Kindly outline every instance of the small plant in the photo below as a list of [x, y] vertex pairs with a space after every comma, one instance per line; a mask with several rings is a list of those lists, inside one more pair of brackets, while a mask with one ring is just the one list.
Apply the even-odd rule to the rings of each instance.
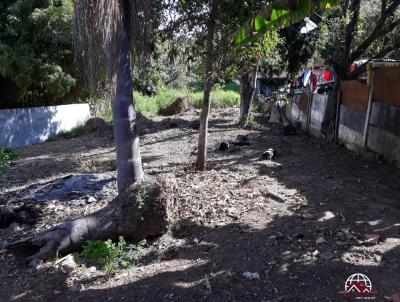
[[107, 272], [112, 272], [119, 268], [125, 268], [134, 263], [138, 260], [138, 254], [147, 243], [145, 239], [136, 244], [127, 244], [123, 237], [120, 235], [118, 242], [114, 243], [111, 239], [105, 241], [97, 240], [94, 241], [90, 240], [85, 243], [83, 247], [83, 251], [77, 257], [78, 260], [85, 259], [90, 263], [100, 267], [100, 269]]
[[2, 147], [0, 147], [0, 172], [3, 172], [7, 170], [10, 166], [10, 161], [16, 158], [16, 155], [12, 149], [6, 146]]

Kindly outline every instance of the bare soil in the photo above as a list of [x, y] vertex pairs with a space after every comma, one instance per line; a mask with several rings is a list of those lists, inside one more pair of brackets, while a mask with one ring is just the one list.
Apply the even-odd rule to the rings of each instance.
[[[372, 159], [366, 159], [340, 146], [300, 134], [285, 137], [279, 126], [268, 124], [263, 116], [256, 116], [257, 123], [245, 130], [237, 128], [237, 109], [213, 110], [210, 125], [208, 171], [199, 173], [192, 171], [197, 143], [198, 111], [192, 110], [170, 118], [141, 119], [141, 149], [145, 172], [149, 174], [172, 173], [176, 176], [180, 189], [177, 199], [177, 220], [167, 235], [150, 240], [138, 265], [109, 274], [82, 266], [65, 274], [50, 261], [36, 269], [4, 251], [0, 251], [0, 301], [343, 301], [338, 292], [343, 291], [346, 279], [355, 272], [369, 276], [378, 301], [390, 301], [400, 290], [400, 170]], [[104, 207], [116, 195], [114, 146], [112, 130], [96, 133], [69, 140], [62, 140], [21, 148], [10, 170], [0, 176], [0, 209], [15, 211], [25, 219], [0, 230], [0, 249], [8, 242]], [[239, 135], [247, 135], [251, 144], [223, 152], [217, 149], [223, 140], [233, 140]], [[279, 153], [271, 160], [260, 160], [261, 155], [269, 148], [274, 148]], [[176, 252], [170, 257], [162, 257], [164, 252], [172, 249]], [[77, 180], [84, 179], [86, 186], [76, 186]]]

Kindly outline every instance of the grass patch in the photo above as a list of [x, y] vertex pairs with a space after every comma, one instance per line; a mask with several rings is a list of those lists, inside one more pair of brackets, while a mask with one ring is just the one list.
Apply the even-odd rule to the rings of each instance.
[[75, 259], [80, 262], [85, 261], [90, 265], [98, 266], [102, 270], [108, 272], [112, 272], [120, 268], [126, 268], [130, 265], [133, 265], [137, 263], [140, 251], [148, 244], [145, 239], [135, 244], [128, 244], [121, 235], [117, 243], [110, 240], [103, 241], [97, 240], [93, 241], [89, 240], [83, 246], [83, 251], [80, 253], [75, 255]]
[[17, 157], [13, 150], [9, 147], [5, 146], [1, 147], [0, 148], [0, 172], [3, 172], [10, 168], [10, 161], [16, 158]]
[[[147, 116], [156, 116], [161, 108], [165, 108], [171, 101], [178, 97], [184, 97], [196, 108], [201, 108], [203, 97], [203, 91], [195, 91], [185, 88], [178, 89], [160, 88], [157, 94], [153, 96], [145, 96], [137, 92], [133, 92], [136, 104], [136, 110]], [[211, 93], [211, 108], [228, 108], [239, 107], [240, 103], [240, 89], [239, 85], [233, 82], [231, 82], [221, 86], [216, 86]], [[112, 115], [111, 106], [106, 106], [101, 111], [99, 115], [108, 122], [112, 122]]]
[[[203, 91], [194, 92], [188, 89], [162, 89], [157, 95], [151, 96], [144, 96], [137, 92], [134, 92], [134, 96], [136, 101], [136, 106], [137, 110], [146, 115], [151, 116], [155, 116], [160, 108], [164, 108], [173, 100], [178, 97], [184, 97], [196, 108], [201, 108], [203, 97]], [[239, 95], [237, 84], [232, 83], [222, 87], [217, 87], [211, 91], [211, 106], [214, 108], [225, 108], [238, 107], [240, 102], [240, 93]]]
[[76, 126], [71, 129], [71, 130], [66, 132], [62, 132], [55, 136], [50, 137], [46, 140], [47, 142], [60, 140], [65, 139], [70, 139], [75, 138], [82, 135], [84, 130], [84, 124], [77, 124]]

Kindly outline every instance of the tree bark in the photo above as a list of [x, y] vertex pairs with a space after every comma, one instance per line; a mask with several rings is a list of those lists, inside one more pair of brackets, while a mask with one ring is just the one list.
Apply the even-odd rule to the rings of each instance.
[[218, 1], [214, 0], [211, 5], [211, 9], [210, 18], [208, 22], [207, 29], [206, 48], [206, 54], [204, 60], [204, 89], [202, 109], [200, 120], [199, 136], [198, 145], [198, 149], [196, 167], [199, 170], [206, 170], [207, 148], [208, 122], [210, 107], [211, 106], [210, 95], [213, 83], [212, 82], [213, 65], [214, 55], [214, 42], [215, 20], [214, 20], [216, 12], [217, 2]]
[[58, 254], [66, 254], [78, 250], [88, 240], [96, 240], [115, 239], [119, 236], [124, 236], [125, 239], [138, 240], [161, 235], [166, 232], [173, 217], [177, 185], [174, 177], [171, 173], [154, 177], [147, 177], [127, 188], [124, 193], [115, 198], [108, 206], [90, 215], [63, 223], [40, 234], [28, 237], [10, 244], [6, 248], [15, 254], [25, 256], [28, 260], [37, 259], [45, 260]]
[[257, 70], [251, 70], [253, 71], [243, 73], [240, 78], [240, 116], [239, 123], [241, 127], [244, 127], [247, 123], [250, 110], [251, 103], [255, 96], [256, 92], [256, 88]]
[[133, 94], [133, 86], [131, 72], [129, 50], [129, 41], [125, 26], [121, 26], [117, 34], [117, 50], [118, 58], [115, 79], [115, 85], [112, 86], [113, 92], [112, 108], [116, 148], [118, 193], [120, 194], [131, 184], [139, 180], [143, 177], [143, 173], [139, 145], [139, 139], [136, 122], [136, 115]]

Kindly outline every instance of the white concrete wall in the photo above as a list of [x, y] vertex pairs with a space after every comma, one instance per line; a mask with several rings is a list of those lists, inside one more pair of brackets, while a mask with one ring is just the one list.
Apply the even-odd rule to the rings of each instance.
[[12, 109], [0, 110], [0, 146], [8, 146], [15, 148], [43, 142], [50, 137], [70, 130], [77, 125], [86, 121], [90, 116], [89, 104], [72, 104], [68, 105]]

